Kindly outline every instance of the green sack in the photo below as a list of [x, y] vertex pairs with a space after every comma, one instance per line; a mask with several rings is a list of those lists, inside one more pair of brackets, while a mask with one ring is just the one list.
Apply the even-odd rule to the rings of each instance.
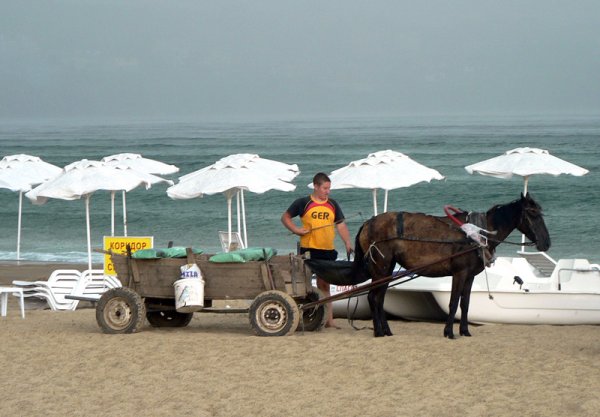
[[218, 263], [235, 262], [242, 263], [248, 261], [257, 261], [268, 260], [277, 253], [276, 249], [270, 248], [252, 247], [224, 253], [219, 253], [212, 256], [208, 261]]
[[161, 257], [158, 254], [156, 249], [151, 248], [149, 249], [141, 249], [136, 251], [131, 254], [132, 258], [139, 259], [157, 259]]
[[[132, 258], [139, 259], [148, 259], [171, 258], [183, 258], [187, 256], [186, 249], [185, 247], [172, 247], [170, 248], [158, 248], [142, 249], [137, 251], [132, 254]], [[203, 251], [199, 249], [192, 249], [192, 253], [197, 254], [203, 253]]]
[[[173, 247], [169, 248], [165, 248], [160, 250], [161, 251], [160, 255], [164, 258], [182, 258], [187, 256], [186, 249], [186, 247]], [[196, 249], [192, 248], [192, 253], [195, 254], [200, 254], [204, 252], [200, 249]]]
[[273, 256], [277, 254], [277, 252], [274, 248], [248, 247], [250, 248], [240, 249], [233, 252], [240, 255], [244, 260], [249, 261], [254, 261], [269, 260]]
[[230, 252], [228, 253], [219, 253], [212, 256], [209, 259], [210, 262], [219, 263], [242, 263], [246, 262], [244, 258], [239, 254], [235, 252]]

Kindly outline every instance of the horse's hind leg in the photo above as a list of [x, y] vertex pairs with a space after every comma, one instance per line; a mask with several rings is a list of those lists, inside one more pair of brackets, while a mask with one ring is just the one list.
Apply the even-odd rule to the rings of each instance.
[[370, 290], [367, 297], [373, 318], [374, 334], [375, 337], [392, 336], [383, 307], [387, 285], [379, 287]]
[[460, 288], [460, 281], [457, 277], [453, 277], [453, 280], [449, 305], [449, 311], [447, 320], [444, 329], [444, 336], [450, 339], [454, 339], [453, 326], [454, 321], [455, 317], [458, 307], [462, 288]]
[[470, 337], [471, 335], [468, 329], [468, 314], [470, 299], [472, 285], [474, 280], [474, 276], [470, 276], [466, 281], [462, 293], [460, 300], [461, 314], [459, 329], [459, 335], [464, 336]]

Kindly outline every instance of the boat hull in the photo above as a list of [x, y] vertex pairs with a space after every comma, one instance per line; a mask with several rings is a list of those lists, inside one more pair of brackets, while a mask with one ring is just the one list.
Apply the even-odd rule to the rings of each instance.
[[[600, 324], [600, 294], [567, 293], [531, 292], [503, 292], [493, 291], [489, 292], [477, 291], [472, 291], [469, 310], [469, 322], [479, 324], [501, 323], [514, 324], [539, 324], [562, 325], [593, 324]], [[432, 295], [447, 315], [450, 298], [450, 291], [433, 291]], [[458, 319], [461, 313], [459, 307], [456, 317]]]
[[384, 302], [384, 310], [386, 313], [402, 319], [420, 321], [441, 321], [447, 319], [447, 314], [439, 306], [431, 292], [425, 291], [417, 291], [399, 290], [395, 288], [388, 288]]
[[[583, 259], [562, 259], [557, 262], [555, 270], [549, 275], [540, 274], [525, 258], [499, 257], [493, 265], [475, 277], [471, 293], [469, 311], [469, 321], [477, 324], [498, 323], [521, 324], [550, 324], [561, 325], [600, 324], [600, 267]], [[430, 278], [420, 277], [387, 291], [404, 298], [403, 303], [416, 291], [430, 293], [447, 318], [453, 277]], [[460, 319], [460, 306], [455, 318]], [[392, 305], [392, 295], [388, 308]]]
[[[352, 297], [334, 301], [332, 302], [333, 314], [334, 318], [344, 318], [362, 320], [366, 320], [371, 319], [371, 313], [366, 294], [360, 294]], [[360, 286], [352, 285], [345, 286], [335, 285], [330, 285], [330, 294], [335, 295], [354, 289]], [[312, 284], [316, 288], [316, 279], [313, 279]], [[370, 283], [370, 280], [364, 283]]]

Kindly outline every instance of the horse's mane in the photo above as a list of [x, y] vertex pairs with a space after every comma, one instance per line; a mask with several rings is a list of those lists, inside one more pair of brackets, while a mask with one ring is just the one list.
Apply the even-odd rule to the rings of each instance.
[[521, 205], [520, 198], [509, 203], [500, 205], [501, 204], [494, 205], [488, 212], [488, 214], [491, 214], [492, 219], [492, 223], [495, 225], [502, 224], [506, 223], [507, 219], [510, 219], [516, 210], [517, 205]]

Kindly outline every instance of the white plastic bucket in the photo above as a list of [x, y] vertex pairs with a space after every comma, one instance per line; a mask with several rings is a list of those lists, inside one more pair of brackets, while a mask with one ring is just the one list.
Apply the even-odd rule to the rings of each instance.
[[174, 282], [175, 300], [176, 311], [185, 313], [203, 310], [204, 302], [204, 280], [197, 278], [183, 278]]

